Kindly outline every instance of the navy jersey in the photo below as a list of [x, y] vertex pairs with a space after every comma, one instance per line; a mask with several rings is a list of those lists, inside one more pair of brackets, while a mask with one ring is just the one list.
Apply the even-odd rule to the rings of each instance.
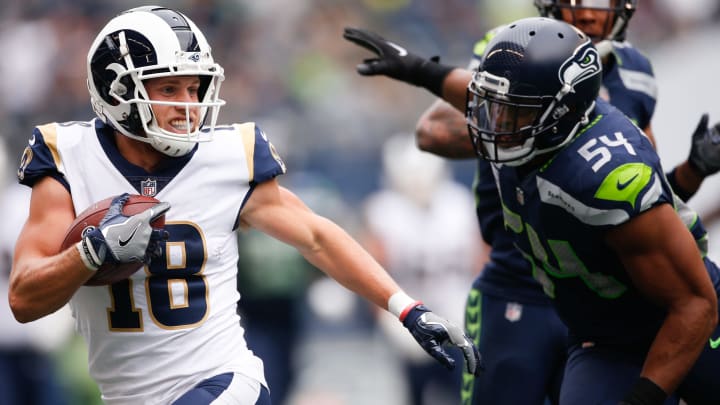
[[[544, 166], [520, 178], [519, 169], [505, 165], [493, 165], [501, 196], [506, 227], [513, 233], [518, 248], [532, 264], [533, 270], [548, 296], [552, 297], [559, 314], [570, 330], [572, 336], [585, 340], [612, 343], [637, 341], [646, 344], [652, 340], [665, 316], [664, 310], [648, 302], [632, 284], [617, 255], [604, 241], [605, 230], [629, 220], [658, 204], [675, 204], [671, 189], [667, 182], [658, 157], [646, 136], [617, 109], [599, 99], [591, 121], [572, 142], [562, 149]], [[695, 217], [681, 216], [689, 228], [701, 226]], [[711, 277], [716, 284], [718, 276], [712, 268]]]
[[612, 50], [603, 64], [601, 96], [631, 119], [641, 129], [647, 128], [653, 115], [656, 103], [657, 88], [650, 61], [635, 48], [627, 42], [612, 42]]
[[[489, 163], [479, 158], [474, 187], [477, 204], [477, 213], [483, 237], [492, 247], [491, 260], [484, 269], [477, 283], [484, 293], [502, 296], [512, 300], [530, 303], [548, 303], [547, 298], [533, 278], [531, 265], [519, 255], [513, 247], [512, 236], [505, 231], [502, 221], [500, 201]], [[654, 112], [656, 100], [656, 86], [650, 62], [636, 49], [626, 42], [612, 42], [612, 51], [603, 67], [603, 83], [602, 96], [611, 102], [641, 128], [646, 128]], [[469, 69], [475, 69], [479, 64], [487, 44], [504, 25], [488, 32], [483, 39], [476, 43]]]

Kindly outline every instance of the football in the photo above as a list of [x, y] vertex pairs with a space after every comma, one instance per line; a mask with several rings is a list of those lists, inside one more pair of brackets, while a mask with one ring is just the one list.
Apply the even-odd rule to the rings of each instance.
[[[65, 236], [61, 246], [61, 252], [81, 240], [82, 231], [88, 226], [98, 226], [100, 222], [105, 216], [114, 197], [114, 196], [96, 202], [79, 214], [70, 226]], [[103, 264], [85, 284], [89, 286], [109, 285], [127, 278], [142, 267], [143, 263], [127, 263], [123, 264]], [[160, 201], [152, 197], [132, 194], [126, 203], [123, 207], [123, 214], [128, 216], [138, 214], [160, 202]], [[165, 222], [165, 217], [163, 214], [150, 224], [155, 228], [160, 228], [164, 226]]]

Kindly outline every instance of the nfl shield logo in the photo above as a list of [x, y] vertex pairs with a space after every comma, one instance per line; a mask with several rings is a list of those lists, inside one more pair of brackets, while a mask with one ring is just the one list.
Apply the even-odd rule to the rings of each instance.
[[156, 195], [157, 191], [157, 184], [156, 180], [148, 178], [147, 180], [141, 181], [141, 191], [143, 196], [149, 196], [153, 197]]
[[508, 321], [513, 322], [520, 320], [522, 313], [522, 305], [518, 303], [511, 302], [506, 305], [505, 317]]
[[520, 205], [524, 205], [524, 194], [523, 190], [519, 187], [517, 187], [516, 190], [516, 196], [517, 200]]

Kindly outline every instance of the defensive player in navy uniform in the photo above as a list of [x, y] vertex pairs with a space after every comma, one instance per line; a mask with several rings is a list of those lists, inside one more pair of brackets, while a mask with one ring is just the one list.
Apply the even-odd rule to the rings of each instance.
[[[567, 332], [540, 285], [533, 278], [530, 263], [514, 248], [511, 235], [503, 226], [501, 206], [489, 162], [479, 158], [474, 186], [477, 204], [477, 214], [485, 241], [491, 245], [491, 259], [475, 281], [469, 295], [466, 310], [466, 331], [484, 354], [485, 370], [481, 379], [465, 373], [462, 396], [464, 404], [542, 404], [546, 398], [552, 403], [557, 403], [563, 370]], [[636, 0], [588, 2], [573, 2], [561, 0], [534, 0], [541, 15], [563, 20], [578, 27], [594, 41], [603, 59], [602, 97], [626, 114], [653, 140], [650, 124], [656, 101], [656, 86], [650, 62], [628, 42], [624, 41], [626, 28], [636, 8]], [[469, 137], [464, 114], [443, 100], [438, 98], [419, 119], [416, 132], [418, 145], [421, 149], [450, 158], [473, 158], [477, 156]], [[676, 193], [685, 200], [694, 194], [704, 177], [717, 171], [720, 166], [720, 145], [713, 145], [707, 125], [708, 117], [704, 114], [694, 133], [692, 156], [667, 175]], [[469, 69], [474, 69], [479, 65], [487, 43], [506, 25], [489, 31], [475, 46]], [[378, 57], [387, 61], [385, 66], [369, 64], [360, 65], [360, 69], [366, 68], [365, 74], [386, 74], [392, 70], [392, 51]], [[351, 31], [350, 36], [382, 48], [382, 42], [371, 33]], [[515, 383], [523, 380], [523, 390], [518, 390]]]
[[[261, 361], [247, 347], [236, 309], [239, 296], [236, 287], [238, 249], [234, 231], [251, 226], [297, 248], [305, 258], [346, 287], [398, 316], [424, 349], [447, 367], [455, 366], [442, 345], [463, 350], [469, 372], [479, 370], [479, 354], [460, 330], [405, 294], [378, 264], [339, 226], [313, 213], [290, 191], [280, 186], [275, 177], [285, 172], [285, 166], [265, 134], [253, 122], [216, 127], [217, 112], [224, 103], [218, 96], [224, 69], [212, 59], [210, 48], [201, 31], [182, 13], [161, 7], [147, 6], [126, 11], [111, 19], [94, 40], [88, 55], [88, 87], [97, 119], [84, 122], [52, 123], [36, 127], [25, 150], [18, 173], [20, 182], [32, 187], [30, 214], [18, 240], [10, 282], [9, 301], [15, 317], [25, 323], [52, 313], [70, 301], [77, 328], [88, 344], [90, 373], [98, 384], [105, 404], [270, 404]], [[96, 228], [87, 228], [80, 243], [58, 252], [67, 229], [78, 213], [98, 200], [117, 195], [106, 216]], [[145, 265], [128, 279], [102, 287], [84, 285], [102, 264], [132, 261], [143, 257]], [[121, 212], [127, 193], [155, 196], [160, 202], [143, 212], [127, 217]], [[164, 230], [153, 230], [149, 223], [165, 214]]]
[[720, 390], [712, 379], [719, 373], [720, 355], [715, 349], [720, 332], [717, 328], [720, 275], [717, 266], [705, 256], [704, 229], [696, 216], [674, 196], [649, 138], [621, 112], [597, 96], [601, 87], [601, 56], [586, 35], [568, 24], [547, 18], [530, 18], [514, 22], [491, 39], [475, 74], [461, 68], [443, 72], [437, 65], [418, 83], [461, 109], [464, 105], [476, 152], [492, 163], [492, 168], [502, 202], [504, 226], [512, 233], [515, 245], [532, 264], [533, 272], [569, 330], [570, 346], [560, 398], [560, 404], [676, 404], [680, 396], [690, 403], [718, 403]]

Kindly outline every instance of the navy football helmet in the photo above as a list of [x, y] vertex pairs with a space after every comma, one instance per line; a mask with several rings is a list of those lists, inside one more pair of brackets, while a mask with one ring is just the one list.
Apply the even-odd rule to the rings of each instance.
[[569, 10], [572, 20], [564, 20], [567, 22], [577, 26], [579, 21], [582, 17], [578, 14], [586, 10], [607, 11], [607, 18], [605, 22], [604, 35], [591, 38], [596, 42], [603, 40], [608, 40], [621, 41], [625, 39], [625, 33], [628, 23], [636, 9], [638, 0], [534, 0], [534, 4], [541, 16], [554, 18], [562, 21], [562, 10]]
[[[110, 20], [97, 36], [90, 48], [87, 61], [88, 77], [87, 82], [93, 109], [100, 119], [128, 137], [151, 144], [155, 149], [170, 156], [181, 156], [190, 152], [197, 142], [212, 140], [219, 109], [225, 102], [219, 99], [220, 84], [224, 79], [222, 67], [213, 60], [210, 47], [202, 33], [188, 17], [174, 10], [156, 6], [144, 6], [125, 11]], [[144, 85], [144, 80], [166, 76], [196, 76], [200, 77], [199, 102], [163, 102], [150, 100]], [[159, 104], [185, 107], [188, 122], [186, 133], [177, 133], [164, 130], [158, 126], [151, 106]], [[200, 108], [199, 122], [191, 123], [190, 112], [192, 108]]]
[[481, 62], [468, 87], [468, 102], [466, 114], [470, 135], [477, 153], [489, 161], [516, 166], [522, 165], [538, 155], [556, 150], [570, 141], [581, 126], [587, 124], [601, 85], [601, 60], [597, 50], [587, 36], [576, 28], [562, 21], [540, 17], [519, 20], [502, 29], [487, 45]]

